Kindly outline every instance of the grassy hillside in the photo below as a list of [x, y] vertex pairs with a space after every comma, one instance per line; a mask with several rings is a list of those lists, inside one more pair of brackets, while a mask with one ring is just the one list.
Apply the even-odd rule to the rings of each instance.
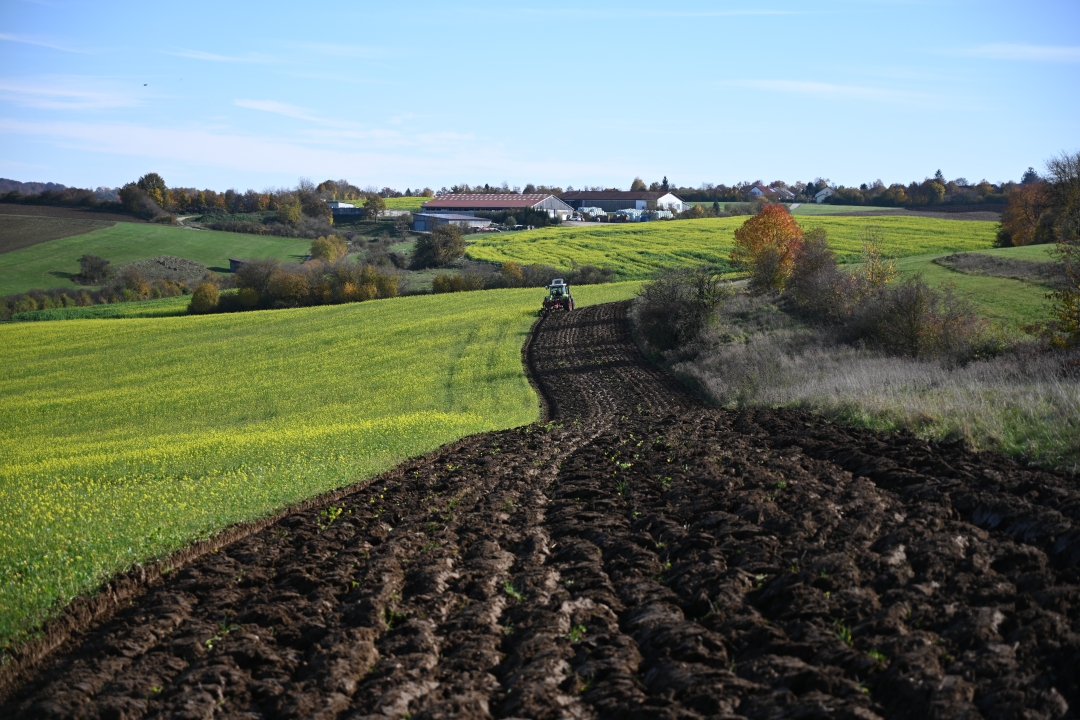
[[[499, 262], [544, 263], [568, 269], [572, 262], [612, 267], [620, 279], [641, 279], [662, 268], [705, 263], [727, 266], [735, 230], [745, 222], [746, 216], [719, 219], [547, 228], [518, 233], [480, 236], [468, 249], [467, 255], [473, 259]], [[882, 216], [870, 218], [846, 217], [798, 218], [802, 227], [824, 227], [828, 232], [831, 246], [837, 251], [842, 262], [858, 261], [864, 228], [870, 224], [882, 231], [886, 252], [898, 257], [986, 249], [992, 247], [996, 229], [996, 223], [903, 217]]]
[[[896, 264], [902, 278], [918, 273], [928, 282], [934, 285], [951, 284], [959, 295], [970, 301], [981, 315], [1013, 332], [1019, 332], [1023, 325], [1050, 319], [1051, 302], [1045, 297], [1049, 290], [1045, 286], [1020, 280], [959, 272], [933, 262], [935, 258], [942, 257], [942, 252], [900, 259]], [[1024, 260], [1047, 260], [1045, 246], [1038, 252], [1032, 252], [1030, 247], [991, 250], [987, 254]]]
[[[161, 555], [233, 523], [262, 516], [312, 495], [361, 480], [467, 434], [528, 423], [538, 416], [538, 402], [521, 368], [521, 348], [544, 292], [530, 289], [410, 297], [330, 307], [151, 319], [65, 321], [0, 325], [0, 518], [0, 648], [61, 604], [132, 563]], [[638, 283], [579, 287], [574, 293], [581, 306], [632, 296]]]
[[0, 295], [21, 292], [31, 288], [75, 287], [70, 281], [71, 276], [79, 271], [78, 258], [84, 254], [94, 254], [110, 260], [114, 265], [140, 259], [169, 255], [196, 261], [215, 269], [228, 271], [228, 257], [277, 257], [283, 259], [297, 259], [305, 257], [310, 246], [310, 240], [197, 230], [159, 225], [120, 222], [110, 227], [79, 235], [42, 243], [5, 253], [0, 264]]
[[419, 211], [423, 203], [433, 199], [426, 197], [415, 197], [386, 198], [385, 201], [387, 208], [393, 210], [409, 210], [415, 212]]

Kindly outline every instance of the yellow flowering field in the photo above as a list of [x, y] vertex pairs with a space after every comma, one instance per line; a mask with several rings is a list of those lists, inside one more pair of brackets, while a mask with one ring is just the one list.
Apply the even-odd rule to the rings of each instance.
[[[544, 292], [534, 289], [419, 296], [337, 306], [220, 315], [17, 323], [0, 326], [0, 651], [79, 593], [91, 591], [112, 574], [210, 535], [230, 524], [263, 516], [316, 494], [368, 478], [404, 460], [470, 434], [524, 424], [537, 419], [539, 403], [522, 369], [520, 351]], [[574, 288], [580, 305], [633, 296], [637, 282]]]
[[[613, 268], [618, 279], [643, 279], [662, 269], [707, 263], [727, 267], [734, 242], [734, 231], [747, 220], [746, 216], [710, 219], [547, 227], [518, 233], [496, 233], [470, 237], [467, 255], [472, 259], [498, 262], [541, 263], [569, 269], [573, 262]], [[802, 228], [821, 227], [827, 231], [830, 245], [836, 252], [841, 262], [858, 262], [861, 258], [863, 230], [870, 224], [880, 231], [885, 252], [896, 257], [990, 249], [993, 245], [998, 224], [990, 222], [899, 216], [849, 217], [795, 217]]]

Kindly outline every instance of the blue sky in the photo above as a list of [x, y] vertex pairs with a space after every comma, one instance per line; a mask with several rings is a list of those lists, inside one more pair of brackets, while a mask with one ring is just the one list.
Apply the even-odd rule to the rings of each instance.
[[886, 0], [795, 2], [634, 2], [546, 3], [374, 3], [218, 2], [152, 3], [0, 0], [0, 177], [94, 187], [120, 185], [152, 170], [171, 185], [245, 189], [295, 185], [299, 177], [346, 179], [360, 186], [437, 187], [458, 182], [628, 186], [634, 176], [686, 185], [823, 178], [846, 184], [919, 180], [940, 168], [948, 178], [1008, 180], [1060, 151], [1080, 149], [1080, 3]]

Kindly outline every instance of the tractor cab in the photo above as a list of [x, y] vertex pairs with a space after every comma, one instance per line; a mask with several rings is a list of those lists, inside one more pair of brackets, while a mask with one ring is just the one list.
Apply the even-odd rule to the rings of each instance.
[[549, 292], [549, 299], [560, 299], [569, 296], [569, 286], [565, 284], [564, 279], [554, 279], [550, 285], [547, 288]]
[[569, 311], [574, 309], [574, 301], [571, 295], [569, 285], [566, 284], [563, 279], [557, 278], [552, 281], [550, 285], [547, 286], [548, 294], [547, 298], [543, 301], [542, 314], [555, 310], [564, 310]]

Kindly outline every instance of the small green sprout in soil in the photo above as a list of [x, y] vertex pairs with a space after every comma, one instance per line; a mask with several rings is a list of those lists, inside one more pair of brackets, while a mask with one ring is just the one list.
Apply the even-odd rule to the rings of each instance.
[[524, 601], [524, 595], [516, 589], [511, 581], [506, 581], [503, 586], [503, 591], [512, 598], [518, 601]]
[[584, 637], [587, 632], [587, 628], [583, 625], [579, 624], [572, 627], [569, 633], [563, 636], [572, 643], [577, 643]]

